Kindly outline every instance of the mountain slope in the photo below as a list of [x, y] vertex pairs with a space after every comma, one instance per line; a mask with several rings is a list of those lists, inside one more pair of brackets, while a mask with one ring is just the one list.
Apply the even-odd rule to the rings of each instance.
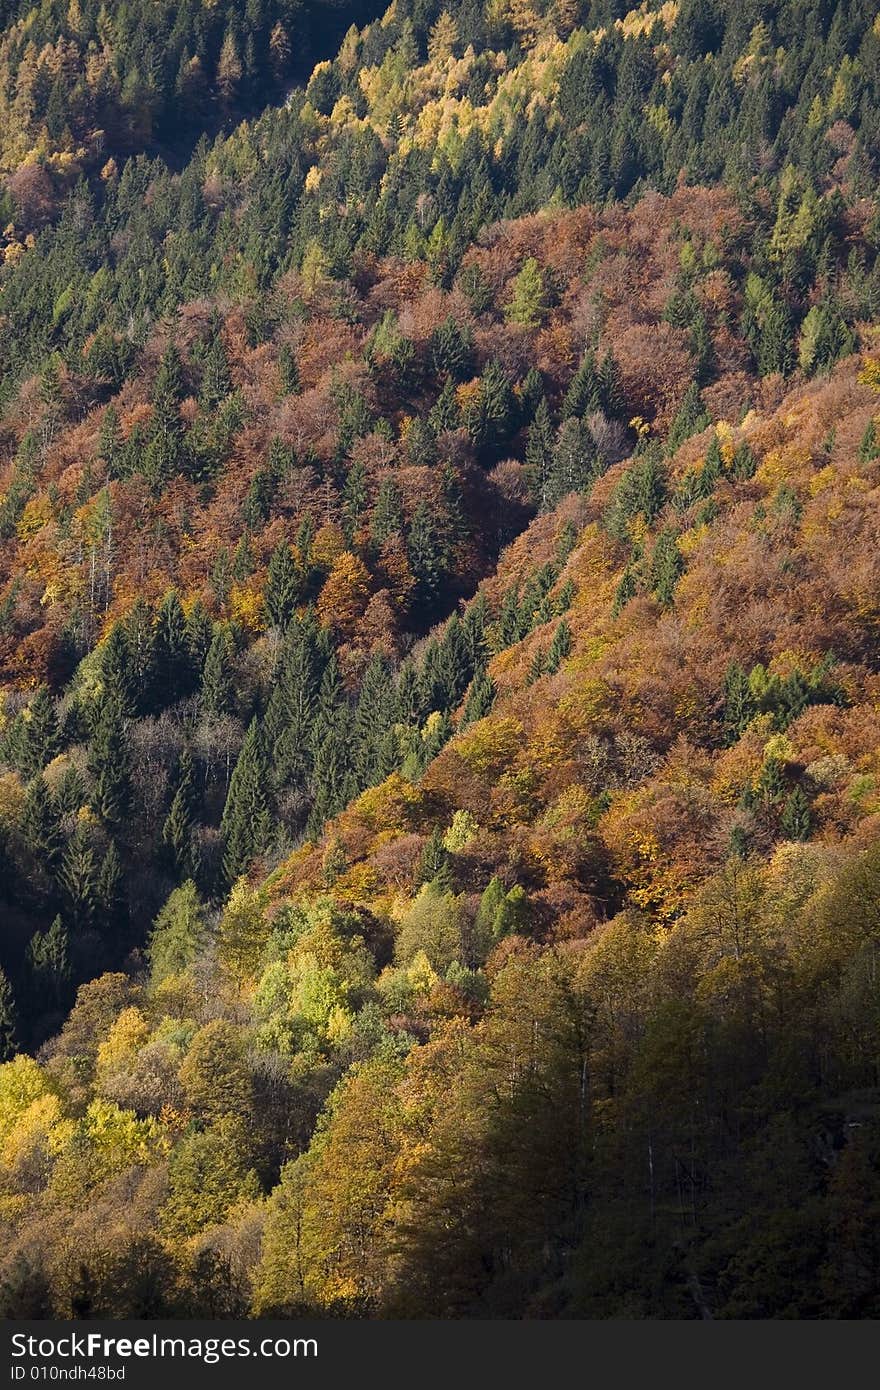
[[[877, 1315], [877, 584], [878, 392], [877, 21], [868, 4], [711, 6], [681, 2], [624, 13], [618, 5], [394, 7], [343, 42], [284, 106], [199, 145], [177, 170], [126, 145], [72, 191], [52, 151], [11, 173], [0, 304], [4, 327], [0, 581], [2, 935], [0, 939], [0, 1306], [7, 1315], [860, 1317]], [[43, 204], [21, 203], [19, 175], [43, 170]], [[272, 6], [246, 17], [255, 32], [276, 21]], [[116, 66], [142, 61], [125, 40]]]

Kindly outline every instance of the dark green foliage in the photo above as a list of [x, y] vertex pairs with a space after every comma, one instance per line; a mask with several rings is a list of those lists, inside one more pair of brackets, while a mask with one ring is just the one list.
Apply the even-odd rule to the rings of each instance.
[[0, 967], [0, 1063], [10, 1060], [16, 1053], [18, 1049], [17, 1034], [17, 1015], [11, 986], [5, 972]]
[[247, 869], [255, 857], [268, 848], [272, 830], [269, 795], [269, 769], [260, 728], [255, 719], [249, 727], [231, 778], [221, 824], [224, 843], [223, 870], [228, 882], [232, 882]]

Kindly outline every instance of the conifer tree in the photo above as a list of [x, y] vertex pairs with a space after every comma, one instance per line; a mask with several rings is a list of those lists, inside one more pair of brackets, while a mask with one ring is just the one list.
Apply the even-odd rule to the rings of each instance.
[[56, 916], [46, 932], [36, 932], [29, 942], [27, 953], [27, 963], [36, 998], [44, 1008], [60, 1008], [65, 1003], [71, 980], [68, 946], [68, 935], [60, 916]]
[[255, 857], [267, 848], [271, 833], [271, 822], [269, 802], [269, 771], [260, 729], [256, 720], [251, 721], [231, 778], [221, 823], [224, 844], [223, 869], [228, 882], [232, 883], [247, 869]]
[[193, 673], [186, 619], [177, 592], [171, 589], [162, 601], [156, 616], [154, 640], [155, 683], [159, 706], [163, 707], [184, 697], [191, 689]]
[[461, 415], [452, 375], [447, 375], [442, 389], [434, 405], [429, 412], [428, 419], [436, 435], [444, 431], [457, 429], [461, 422]]
[[287, 343], [283, 343], [279, 349], [278, 364], [282, 395], [294, 395], [299, 394], [301, 387], [299, 369], [295, 354], [291, 346]]
[[574, 416], [581, 417], [599, 408], [601, 397], [601, 389], [596, 370], [594, 354], [590, 351], [586, 351], [576, 372], [570, 383], [563, 400], [562, 413], [563, 421]]
[[11, 986], [5, 973], [0, 966], [0, 1064], [9, 1061], [16, 1055], [18, 1049], [17, 1034], [17, 1014]]
[[41, 685], [31, 700], [24, 726], [24, 739], [21, 768], [26, 776], [34, 776], [46, 766], [57, 753], [60, 743], [58, 722], [53, 702], [47, 688]]
[[221, 718], [233, 713], [235, 708], [235, 694], [232, 671], [233, 661], [232, 638], [226, 625], [217, 624], [204, 663], [201, 688], [202, 706], [206, 713], [215, 718]]
[[84, 824], [78, 823], [68, 841], [61, 864], [60, 881], [68, 906], [65, 914], [75, 930], [82, 930], [92, 925], [97, 903], [96, 870], [94, 855], [89, 841], [88, 832]]
[[300, 578], [290, 545], [286, 540], [282, 539], [275, 548], [270, 559], [267, 576], [265, 595], [267, 611], [273, 624], [280, 628], [284, 628], [293, 614], [301, 592]]
[[403, 524], [402, 502], [399, 490], [393, 479], [384, 479], [380, 485], [370, 519], [370, 537], [377, 546], [382, 546], [389, 537], [401, 531]]
[[490, 711], [494, 702], [495, 694], [495, 688], [491, 678], [484, 669], [477, 672], [469, 688], [463, 711], [460, 725], [462, 729], [486, 716]]
[[880, 457], [880, 442], [875, 421], [872, 417], [868, 422], [863, 434], [859, 447], [858, 455], [860, 462], [867, 464]]
[[535, 410], [533, 422], [529, 429], [525, 457], [530, 489], [537, 504], [544, 510], [548, 505], [548, 493], [554, 448], [554, 436], [550, 411], [546, 399], [543, 395]]
[[546, 671], [550, 674], [556, 674], [563, 660], [569, 655], [572, 645], [572, 634], [568, 623], [563, 619], [558, 625], [556, 629], [548, 651], [545, 666]]
[[811, 831], [812, 819], [809, 802], [802, 788], [798, 786], [792, 790], [786, 800], [781, 819], [781, 828], [788, 839], [796, 841], [805, 841], [809, 839]]
[[671, 605], [676, 584], [683, 571], [684, 563], [674, 532], [665, 528], [657, 538], [651, 562], [651, 586], [658, 602], [665, 608]]
[[51, 872], [56, 868], [62, 849], [62, 837], [59, 815], [44, 778], [40, 773], [29, 785], [22, 810], [20, 827], [27, 846], [38, 862]]
[[131, 792], [129, 759], [122, 712], [116, 699], [104, 697], [88, 749], [88, 768], [92, 784], [90, 803], [97, 816], [110, 826], [121, 825], [127, 814]]

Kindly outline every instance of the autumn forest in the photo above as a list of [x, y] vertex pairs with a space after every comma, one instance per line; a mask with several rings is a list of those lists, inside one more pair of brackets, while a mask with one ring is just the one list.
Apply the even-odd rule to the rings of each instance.
[[0, 1316], [7, 1318], [391, 1318], [862, 1319], [880, 1316], [880, 4], [858, 0], [395, 0], [384, 12], [369, 0], [0, 0]]

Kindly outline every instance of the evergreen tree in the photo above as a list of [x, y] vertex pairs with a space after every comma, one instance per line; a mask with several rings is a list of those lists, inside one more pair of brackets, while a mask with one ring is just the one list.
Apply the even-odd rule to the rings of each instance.
[[26, 845], [37, 861], [51, 873], [55, 871], [62, 849], [62, 838], [59, 814], [55, 806], [44, 777], [39, 774], [28, 787], [21, 815], [20, 826]]
[[174, 703], [190, 692], [192, 685], [193, 671], [186, 619], [177, 593], [171, 589], [162, 602], [156, 615], [154, 642], [155, 685], [159, 706], [163, 707]]
[[278, 363], [282, 394], [287, 396], [300, 394], [301, 386], [299, 368], [295, 354], [290, 344], [284, 343], [279, 347]]
[[562, 409], [563, 421], [573, 416], [581, 417], [599, 408], [601, 397], [601, 389], [596, 370], [594, 354], [588, 350], [582, 359], [577, 371], [571, 381], [564, 397]]
[[111, 698], [104, 698], [88, 749], [88, 768], [92, 785], [90, 803], [97, 816], [109, 826], [118, 826], [125, 820], [129, 806], [131, 789], [128, 751], [122, 711], [117, 701]]
[[184, 394], [181, 357], [175, 345], [170, 342], [163, 355], [154, 385], [152, 396], [153, 412], [148, 445], [144, 456], [143, 471], [154, 492], [160, 492], [169, 479], [182, 469], [184, 461], [184, 434], [179, 408]]
[[542, 397], [534, 413], [533, 422], [529, 430], [525, 454], [525, 459], [530, 487], [533, 497], [541, 509], [546, 509], [549, 504], [548, 492], [554, 451], [554, 437], [550, 412], [546, 398]]
[[17, 1034], [17, 1014], [11, 986], [5, 973], [0, 967], [0, 1064], [9, 1061], [16, 1055], [18, 1049]]
[[222, 718], [235, 712], [235, 691], [233, 679], [233, 666], [234, 654], [230, 632], [226, 626], [217, 624], [204, 663], [201, 688], [201, 701], [206, 714], [215, 718]]
[[805, 841], [809, 839], [812, 825], [812, 818], [809, 802], [802, 788], [798, 786], [793, 789], [786, 800], [781, 819], [781, 828], [788, 839], [796, 841]]
[[684, 563], [674, 532], [664, 528], [659, 535], [655, 544], [651, 565], [651, 585], [654, 595], [661, 606], [666, 607], [671, 605], [676, 584], [683, 571]]
[[873, 418], [868, 421], [859, 446], [858, 456], [860, 461], [867, 464], [880, 457], [880, 443], [875, 422]]
[[572, 645], [572, 634], [568, 623], [563, 619], [558, 625], [556, 629], [548, 651], [545, 666], [546, 671], [550, 674], [556, 674], [563, 660], [569, 655]]
[[29, 942], [27, 954], [27, 963], [35, 996], [43, 1009], [60, 1009], [67, 1000], [71, 979], [68, 946], [68, 935], [60, 916], [56, 916], [46, 932], [36, 932]]
[[380, 546], [393, 535], [399, 533], [403, 526], [402, 500], [397, 486], [393, 479], [384, 479], [380, 485], [370, 519], [370, 535], [375, 545]]
[[260, 729], [256, 720], [252, 719], [231, 778], [221, 823], [224, 844], [223, 869], [228, 882], [232, 883], [247, 869], [255, 857], [268, 847], [272, 828], [268, 793], [269, 783], [269, 770]]
[[60, 881], [68, 906], [67, 918], [75, 930], [82, 930], [92, 925], [97, 903], [97, 893], [95, 859], [89, 840], [87, 829], [83, 823], [78, 823], [68, 841], [61, 864]]
[[701, 401], [699, 389], [696, 382], [692, 382], [685, 392], [667, 438], [666, 451], [671, 455], [689, 438], [705, 429], [710, 423], [710, 418]]
[[419, 602], [428, 609], [436, 599], [445, 570], [443, 548], [434, 514], [426, 501], [422, 499], [415, 509], [407, 534], [407, 552], [411, 570], [417, 584], [417, 594]]
[[24, 739], [20, 766], [25, 775], [33, 777], [51, 761], [58, 751], [60, 742], [58, 723], [53, 702], [46, 686], [41, 686], [31, 700], [24, 726]]
[[434, 405], [429, 412], [428, 419], [433, 431], [438, 435], [444, 431], [457, 429], [461, 422], [461, 414], [452, 375], [447, 375], [442, 389]]
[[287, 541], [282, 539], [273, 551], [268, 568], [265, 595], [267, 611], [273, 624], [280, 628], [284, 628], [292, 616], [301, 593], [301, 582], [291, 548]]
[[490, 711], [494, 702], [495, 694], [494, 682], [484, 669], [477, 672], [470, 686], [465, 703], [460, 724], [461, 729], [485, 717]]

